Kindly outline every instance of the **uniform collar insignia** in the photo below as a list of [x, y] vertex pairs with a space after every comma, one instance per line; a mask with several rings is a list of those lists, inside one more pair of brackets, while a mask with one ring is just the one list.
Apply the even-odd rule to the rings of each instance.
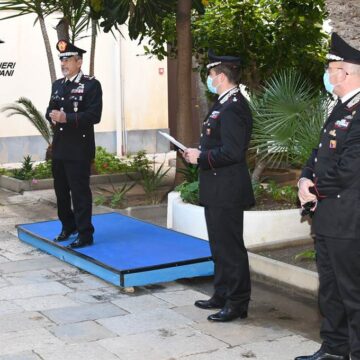
[[358, 95], [354, 95], [356, 96], [348, 103], [346, 107], [347, 107], [347, 109], [351, 111], [351, 110], [359, 105], [360, 105], [360, 93], [356, 94]]
[[82, 78], [83, 74], [83, 73], [80, 69], [80, 71], [74, 80], [75, 83], [79, 83], [81, 78]]
[[236, 94], [240, 91], [239, 87], [236, 87], [232, 89], [227, 93], [220, 99], [219, 100], [220, 104], [224, 104], [229, 98], [235, 94]]

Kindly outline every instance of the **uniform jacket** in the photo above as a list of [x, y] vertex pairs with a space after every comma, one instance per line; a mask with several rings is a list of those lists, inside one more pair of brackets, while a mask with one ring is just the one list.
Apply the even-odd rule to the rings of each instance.
[[312, 229], [315, 234], [336, 238], [358, 238], [360, 234], [360, 93], [343, 104], [341, 102], [337, 104], [321, 130], [319, 145], [313, 152], [302, 172], [302, 176], [311, 179], [315, 184], [315, 192], [319, 201], [313, 218]]
[[54, 159], [69, 160], [90, 160], [94, 158], [95, 154], [94, 124], [99, 123], [101, 119], [102, 107], [102, 89], [99, 81], [94, 78], [83, 75], [81, 71], [76, 78], [66, 86], [65, 78], [56, 80], [52, 86], [52, 91], [50, 101], [46, 113], [46, 118], [51, 122], [49, 114], [52, 110], [63, 110], [66, 114], [67, 122], [63, 124], [57, 123], [53, 128], [54, 132], [52, 148], [52, 155]]
[[246, 161], [246, 154], [251, 135], [252, 125], [252, 118], [250, 110], [246, 100], [241, 93], [238, 87], [231, 90], [217, 101], [214, 105], [203, 123], [200, 144], [201, 153], [198, 161], [200, 170], [200, 203], [205, 206], [226, 207], [230, 207], [239, 206], [244, 208], [248, 208], [254, 204], [254, 197], [249, 172]]

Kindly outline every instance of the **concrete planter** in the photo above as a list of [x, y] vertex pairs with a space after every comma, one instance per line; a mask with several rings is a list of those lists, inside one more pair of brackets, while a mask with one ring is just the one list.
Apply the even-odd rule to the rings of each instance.
[[[40, 190], [49, 189], [53, 188], [53, 179], [44, 179], [20, 180], [4, 175], [0, 175], [0, 187], [9, 190], [16, 192], [28, 191], [33, 190]], [[120, 173], [116, 174], [92, 175], [91, 174], [90, 181], [91, 185], [103, 184], [116, 183], [129, 181], [129, 175], [133, 179], [137, 179], [141, 176], [137, 173]]]
[[[295, 241], [310, 237], [310, 224], [306, 221], [302, 221], [299, 213], [299, 209], [291, 209], [289, 210], [257, 211], [245, 211], [244, 218], [244, 238], [246, 246], [250, 249], [251, 248], [266, 246], [284, 242]], [[180, 193], [176, 192], [171, 192], [168, 196], [167, 227], [175, 230], [181, 232], [207, 240], [208, 238], [203, 207], [184, 203], [180, 197]]]

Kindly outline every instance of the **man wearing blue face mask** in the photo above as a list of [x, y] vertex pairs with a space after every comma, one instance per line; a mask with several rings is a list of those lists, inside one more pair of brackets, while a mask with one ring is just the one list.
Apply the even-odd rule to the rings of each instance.
[[246, 156], [252, 128], [252, 116], [246, 100], [241, 93], [239, 88], [240, 74], [240, 58], [231, 56], [216, 56], [209, 50], [209, 57], [210, 63], [207, 67], [209, 72], [207, 82], [209, 92], [220, 95], [203, 123], [199, 149], [186, 149], [183, 155], [187, 162], [199, 165], [200, 173], [200, 202], [205, 208], [205, 214], [211, 251], [215, 266], [214, 283], [214, 295], [208, 300], [200, 300], [195, 302], [195, 306], [204, 309], [219, 309], [220, 311], [209, 316], [208, 320], [221, 322], [230, 321], [237, 318], [246, 318], [251, 290], [248, 257], [243, 238], [243, 211], [254, 204], [254, 197], [249, 173], [246, 162]]
[[319, 280], [319, 304], [323, 319], [320, 331], [322, 346], [314, 355], [300, 356], [295, 360], [348, 360], [350, 355], [352, 360], [360, 360], [360, 190], [360, 52], [349, 45], [337, 34], [333, 32], [330, 52], [327, 56], [329, 61], [324, 77], [325, 89], [339, 98], [338, 102], [322, 128], [318, 148], [314, 150], [303, 171], [299, 183], [299, 197], [302, 204], [313, 202], [312, 232], [314, 236]]

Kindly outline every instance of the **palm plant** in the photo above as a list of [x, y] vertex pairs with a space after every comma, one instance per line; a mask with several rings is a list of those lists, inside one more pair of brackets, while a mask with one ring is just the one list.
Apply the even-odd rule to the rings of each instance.
[[328, 97], [313, 89], [309, 82], [305, 79], [294, 68], [275, 75], [266, 83], [261, 94], [252, 96], [250, 103], [254, 118], [254, 124], [251, 144], [251, 148], [255, 154], [258, 166], [276, 167], [302, 164], [316, 145], [318, 141], [318, 134], [327, 115], [330, 103]]
[[40, 133], [48, 145], [48, 149], [46, 158], [49, 158], [49, 151], [51, 147], [52, 139], [52, 135], [53, 137], [51, 126], [50, 128], [49, 123], [42, 114], [42, 113], [38, 111], [32, 102], [28, 99], [24, 97], [20, 97], [15, 103], [5, 106], [0, 109], [1, 112], [9, 111], [6, 117], [10, 117], [16, 115], [20, 115], [24, 117], [30, 121], [36, 128]]

